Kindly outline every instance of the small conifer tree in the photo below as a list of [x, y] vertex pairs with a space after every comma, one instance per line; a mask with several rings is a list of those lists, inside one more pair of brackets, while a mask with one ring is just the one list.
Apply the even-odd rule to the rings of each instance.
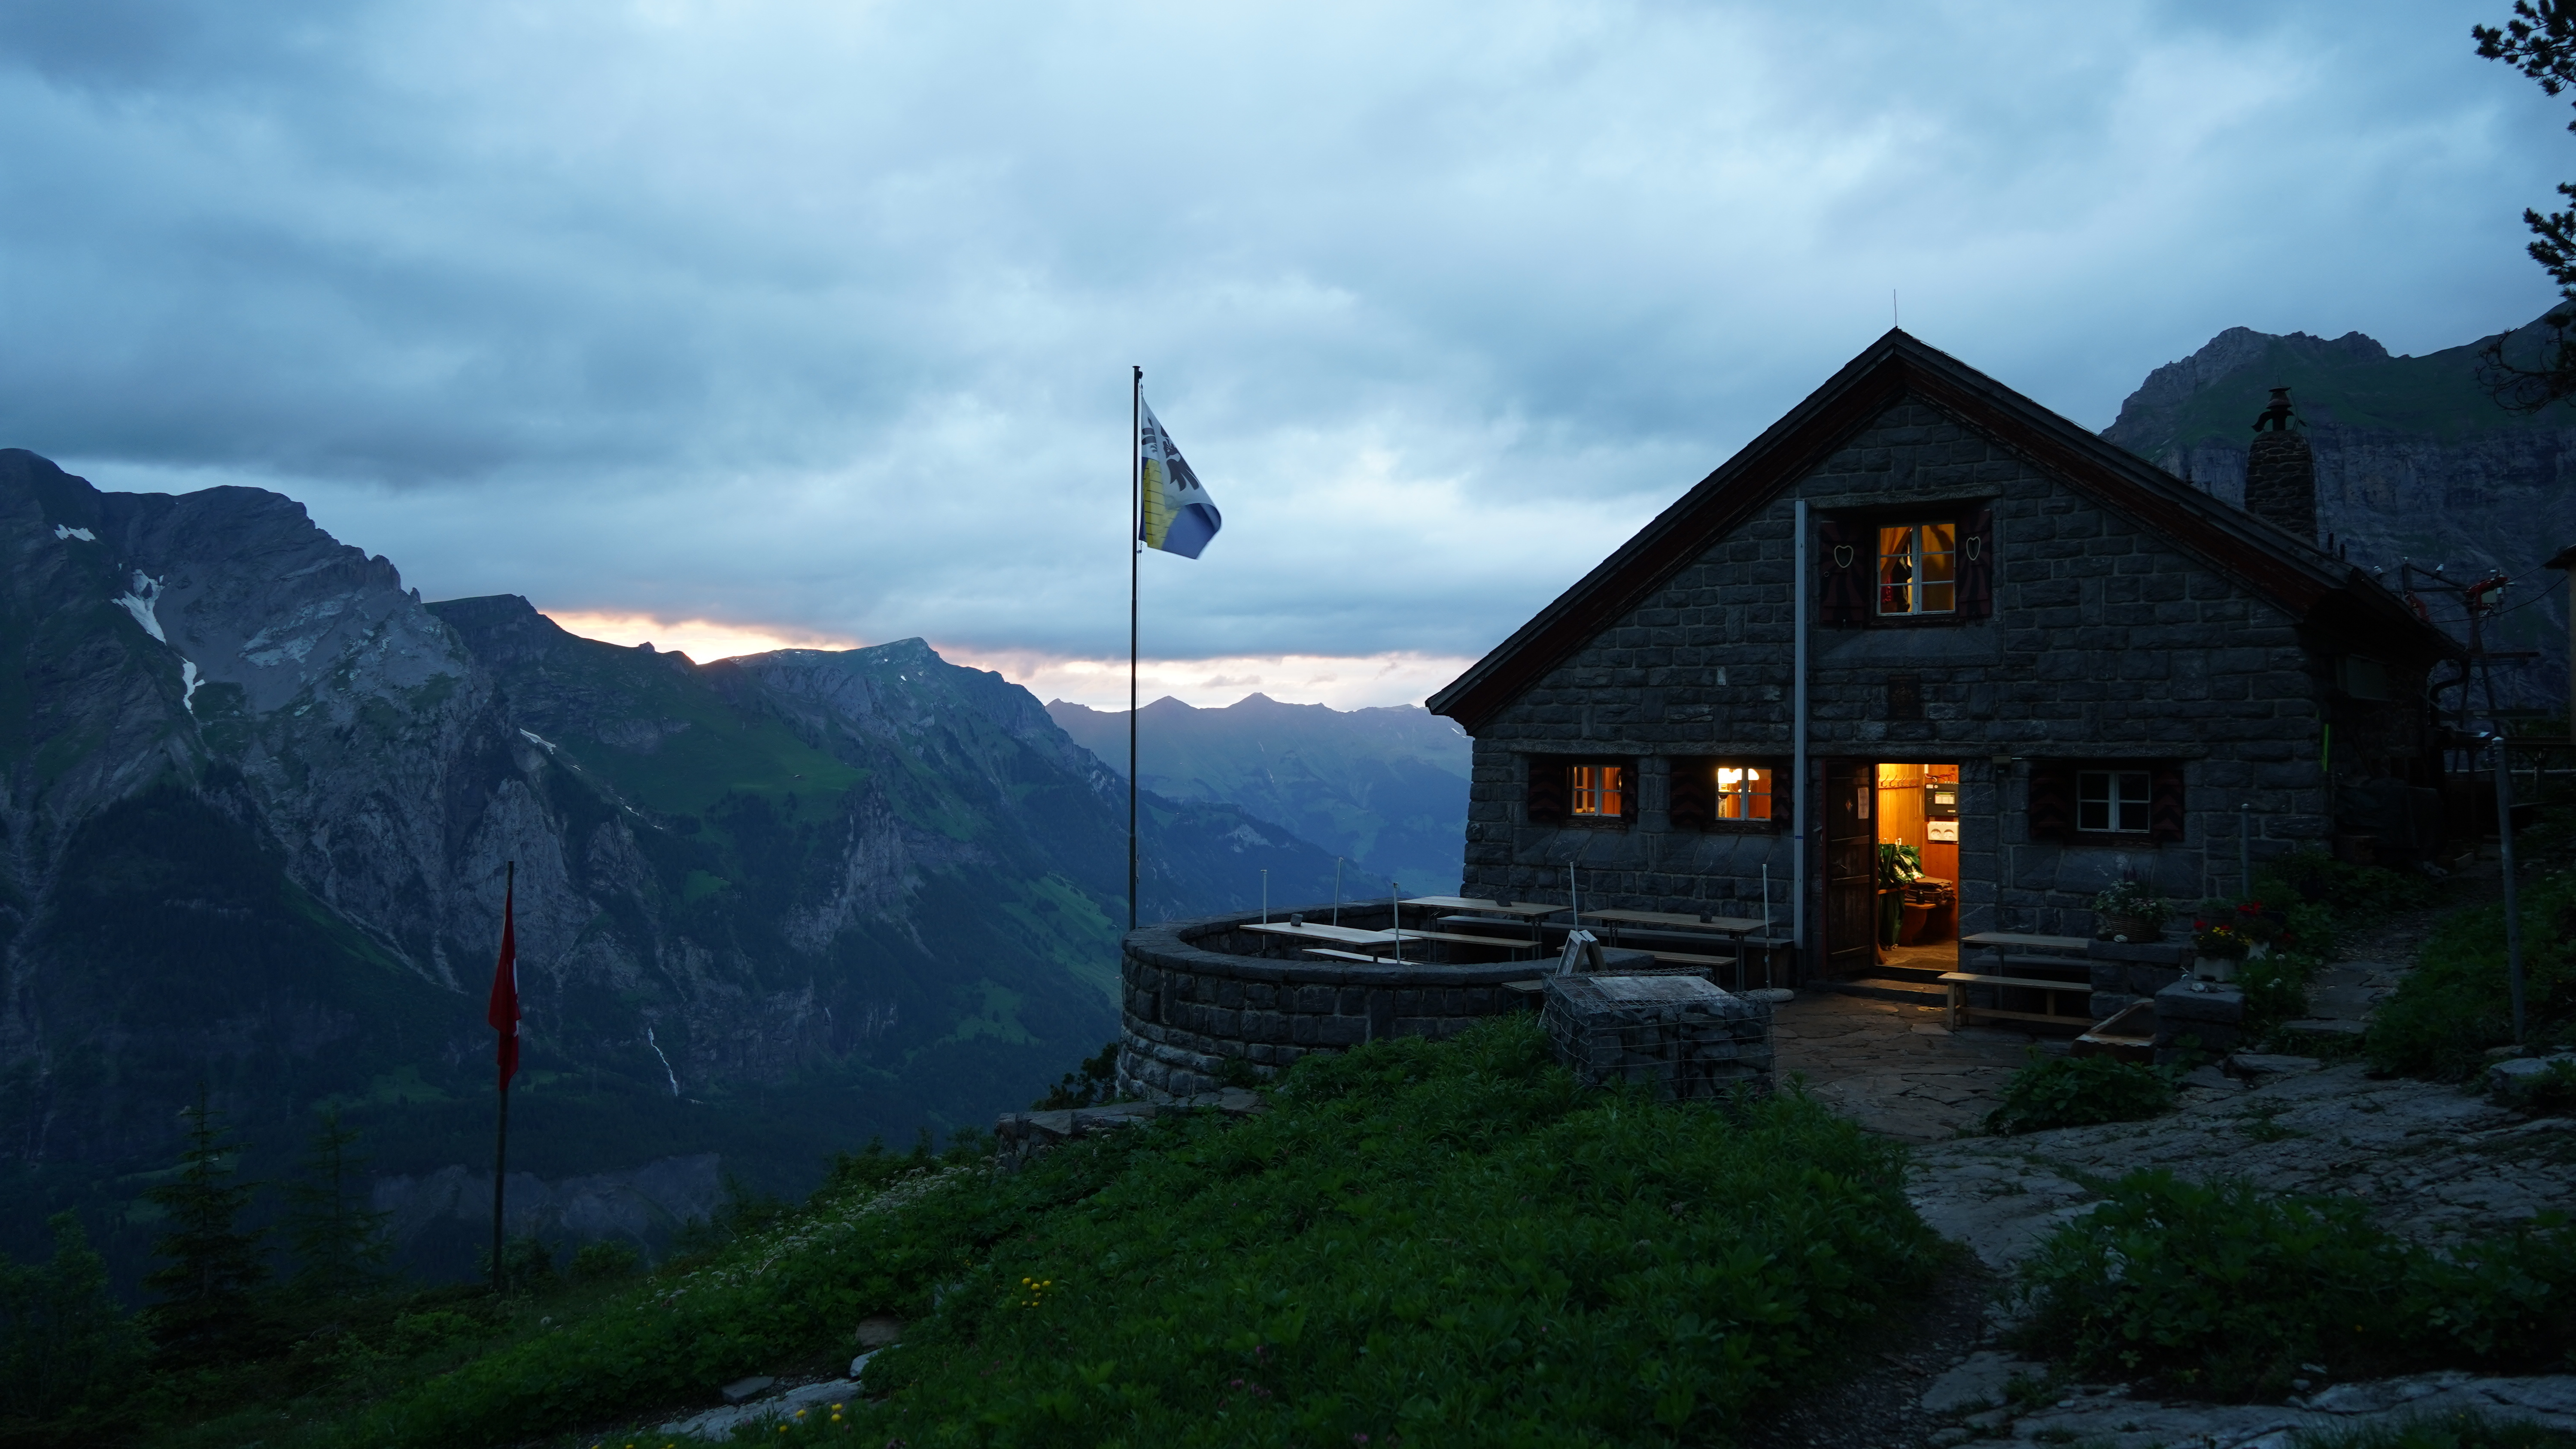
[[367, 1158], [353, 1150], [360, 1133], [343, 1125], [336, 1109], [327, 1110], [308, 1144], [300, 1179], [284, 1185], [286, 1236], [299, 1264], [294, 1287], [311, 1297], [326, 1298], [365, 1293], [378, 1286], [391, 1245], [383, 1232], [391, 1213], [367, 1208], [361, 1193]]
[[144, 1311], [145, 1323], [166, 1360], [184, 1366], [220, 1362], [252, 1350], [260, 1337], [256, 1290], [266, 1277], [260, 1236], [237, 1225], [258, 1184], [237, 1179], [227, 1157], [236, 1147], [221, 1127], [202, 1083], [197, 1103], [183, 1110], [188, 1136], [177, 1178], [148, 1188], [144, 1196], [163, 1210], [169, 1226], [154, 1246], [163, 1263], [142, 1280], [161, 1299]]
[[46, 1421], [83, 1406], [102, 1403], [130, 1386], [148, 1353], [149, 1344], [133, 1320], [124, 1314], [109, 1290], [106, 1266], [71, 1213], [51, 1217], [55, 1250], [49, 1263], [25, 1265], [0, 1257], [0, 1420]]

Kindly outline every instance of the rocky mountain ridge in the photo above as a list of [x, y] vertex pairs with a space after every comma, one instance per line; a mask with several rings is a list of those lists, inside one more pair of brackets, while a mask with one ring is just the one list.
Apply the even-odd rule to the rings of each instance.
[[[2540, 564], [2576, 539], [2576, 414], [2565, 403], [2533, 415], [2500, 408], [2478, 383], [2478, 357], [2494, 336], [2421, 356], [2396, 356], [2358, 331], [2331, 340], [2302, 333], [2275, 336], [2240, 327], [2221, 332], [2194, 354], [2151, 371], [2102, 435], [2220, 498], [2241, 506], [2251, 425], [2274, 387], [2287, 386], [2316, 457], [2319, 527], [2357, 562], [2381, 570], [2395, 587], [2402, 562], [2443, 566], [2455, 580], [2501, 571], [2516, 580], [2488, 642], [2496, 647], [2539, 650], [2538, 659], [2497, 667], [2498, 696], [2506, 706], [2563, 715], [2568, 701], [2566, 584]], [[2428, 590], [2422, 595], [2435, 622], [2464, 634], [2464, 619], [2454, 600]], [[2534, 356], [2545, 327], [2537, 321], [2502, 337], [2512, 358]]]
[[[1353, 891], [1380, 890], [1391, 876], [1416, 893], [1454, 893], [1460, 878], [1472, 743], [1456, 725], [1413, 705], [1338, 711], [1319, 704], [1286, 704], [1255, 693], [1228, 707], [1200, 710], [1168, 696], [1138, 710], [1140, 776], [1145, 787], [1168, 797], [1232, 804], [1348, 858]], [[1127, 712], [1101, 711], [1059, 700], [1045, 706], [1055, 725], [1122, 776], [1127, 762]]]
[[[333, 1105], [366, 1131], [380, 1171], [414, 1178], [488, 1160], [491, 1036], [481, 1019], [505, 862], [513, 861], [527, 1048], [512, 1167], [559, 1180], [717, 1152], [753, 1185], [792, 1189], [833, 1146], [983, 1120], [1028, 1098], [1115, 1031], [1115, 938], [1125, 914], [1125, 784], [1065, 737], [1024, 689], [945, 662], [919, 640], [839, 653], [797, 651], [712, 663], [573, 637], [515, 596], [425, 604], [387, 560], [337, 543], [280, 495], [231, 487], [175, 497], [102, 493], [31, 453], [0, 450], [0, 761], [8, 850], [0, 869], [0, 1170], [19, 1180], [0, 1230], [14, 1239], [66, 1202], [121, 1219], [125, 1173], [157, 1164], [200, 1080], [251, 1140], [253, 1160], [280, 1167], [317, 1105]], [[1282, 899], [1330, 891], [1330, 855], [1238, 809], [1148, 797], [1144, 907], [1151, 918], [1250, 904], [1266, 867]]]

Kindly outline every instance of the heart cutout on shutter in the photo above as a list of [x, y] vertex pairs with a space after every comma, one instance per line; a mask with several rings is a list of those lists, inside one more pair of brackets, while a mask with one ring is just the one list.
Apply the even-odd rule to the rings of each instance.
[[1854, 550], [1848, 545], [1841, 545], [1833, 548], [1833, 558], [1836, 569], [1846, 569], [1850, 567], [1853, 561]]

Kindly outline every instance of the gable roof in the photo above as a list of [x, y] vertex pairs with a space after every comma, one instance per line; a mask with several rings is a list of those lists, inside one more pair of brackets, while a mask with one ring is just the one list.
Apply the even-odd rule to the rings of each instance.
[[1891, 407], [1908, 398], [1930, 403], [2306, 622], [2343, 632], [2394, 630], [2376, 642], [2417, 660], [2460, 656], [2461, 647], [2363, 571], [2268, 521], [2206, 494], [1901, 330], [1891, 330], [1677, 501], [1455, 681], [1426, 701], [1430, 712], [1451, 717], [1473, 732], [1531, 685], [1761, 510]]

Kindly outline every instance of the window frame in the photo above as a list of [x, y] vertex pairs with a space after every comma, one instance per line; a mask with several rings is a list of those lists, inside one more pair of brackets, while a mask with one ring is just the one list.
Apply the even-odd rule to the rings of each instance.
[[[1885, 501], [1824, 510], [1818, 524], [1816, 620], [1825, 628], [1951, 628], [1994, 620], [1998, 606], [1996, 497], [1987, 495], [1903, 502]], [[1881, 529], [1914, 529], [1918, 556], [1922, 528], [1951, 529], [1950, 608], [1945, 612], [1881, 613]], [[1919, 600], [1923, 586], [1918, 579], [1908, 585]]]
[[[1955, 515], [1902, 514], [1868, 521], [1873, 536], [1871, 586], [1873, 593], [1871, 621], [1933, 622], [1960, 618], [1959, 600], [1962, 521]], [[1901, 530], [1910, 543], [1904, 556], [1908, 581], [1893, 585], [1884, 581], [1888, 560], [1901, 556], [1885, 553], [1886, 535]], [[1934, 555], [1924, 548], [1927, 529], [1947, 529], [1950, 547]], [[1937, 582], [1924, 578], [1925, 559], [1936, 556], [1947, 559], [1947, 577]], [[1937, 587], [1949, 589], [1949, 606], [1938, 610], [1921, 606], [1930, 589]], [[1906, 589], [1912, 606], [1898, 612], [1886, 609], [1887, 595], [1895, 589]]]
[[[1713, 773], [1713, 784], [1711, 824], [1776, 830], [1781, 816], [1777, 807], [1779, 770], [1766, 760], [1722, 758], [1712, 758], [1709, 763]], [[1730, 793], [1725, 787], [1724, 773], [1730, 769], [1744, 772], [1747, 777], [1758, 777], [1763, 788], [1757, 791], [1749, 788], [1731, 793], [1747, 805], [1758, 796], [1764, 807], [1763, 815], [1738, 814], [1730, 816], [1725, 809]]]
[[[1628, 829], [1640, 815], [1639, 784], [1639, 761], [1633, 757], [1586, 754], [1533, 754], [1527, 757], [1530, 787], [1524, 794], [1524, 820], [1539, 828]], [[1618, 807], [1617, 813], [1578, 813], [1577, 771], [1590, 769], [1618, 772], [1608, 788]], [[1555, 813], [1543, 816], [1530, 804], [1544, 799]]]
[[[2145, 838], [2152, 829], [2155, 770], [2148, 766], [2105, 762], [2080, 764], [2073, 769], [2073, 833], [2079, 840], [2085, 837]], [[2097, 803], [2105, 807], [2107, 823], [2099, 827], [2085, 824], [2087, 808]], [[2098, 800], [2087, 795], [2088, 781], [2105, 780], [2108, 788]], [[2134, 778], [2139, 789], [2133, 800], [2123, 787]], [[2135, 826], [2128, 825], [2130, 805], [2135, 807]]]
[[[1786, 831], [1793, 812], [1791, 759], [1753, 754], [1674, 756], [1667, 767], [1666, 816], [1670, 828], [1714, 833], [1773, 834]], [[1717, 771], [1730, 769], [1756, 772], [1768, 788], [1757, 793], [1770, 810], [1767, 816], [1732, 816], [1721, 813], [1730, 794], [1720, 788]], [[1706, 796], [1684, 809], [1685, 789], [1678, 784], [1684, 777], [1706, 777]], [[1738, 791], [1731, 793], [1739, 800], [1750, 798], [1758, 792]], [[1684, 819], [1685, 814], [1696, 816], [1698, 805], [1706, 806], [1705, 817]]]

